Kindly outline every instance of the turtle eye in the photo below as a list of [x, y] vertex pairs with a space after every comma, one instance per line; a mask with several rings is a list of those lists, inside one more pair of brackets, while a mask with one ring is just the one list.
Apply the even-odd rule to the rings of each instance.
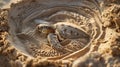
[[42, 32], [43, 27], [39, 26], [37, 26], [37, 31]]
[[37, 26], [37, 30], [40, 30], [42, 28], [39, 26]]

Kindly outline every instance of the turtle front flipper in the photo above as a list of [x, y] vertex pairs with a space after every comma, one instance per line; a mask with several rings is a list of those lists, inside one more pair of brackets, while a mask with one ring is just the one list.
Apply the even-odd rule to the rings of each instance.
[[62, 46], [65, 46], [71, 42], [71, 39], [66, 39], [60, 42]]
[[47, 36], [49, 37], [47, 37], [51, 47], [56, 50], [64, 53], [69, 52], [71, 52], [71, 50], [63, 48], [65, 47], [63, 46], [62, 46], [58, 39], [57, 35], [53, 33], [51, 33]]

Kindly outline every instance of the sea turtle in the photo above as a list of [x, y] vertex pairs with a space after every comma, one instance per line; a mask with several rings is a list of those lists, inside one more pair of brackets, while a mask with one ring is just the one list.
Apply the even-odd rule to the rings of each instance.
[[63, 47], [71, 42], [71, 40], [76, 39], [85, 39], [87, 42], [87, 44], [90, 40], [90, 36], [78, 27], [76, 27], [78, 26], [71, 23], [63, 22], [58, 22], [60, 23], [50, 24], [48, 23], [40, 24], [37, 26], [37, 30], [38, 30], [40, 34], [42, 34], [46, 35], [46, 37], [50, 45], [51, 47], [52, 45], [52, 48], [56, 49], [56, 50], [64, 52], [68, 51], [72, 51], [67, 49], [66, 49]]

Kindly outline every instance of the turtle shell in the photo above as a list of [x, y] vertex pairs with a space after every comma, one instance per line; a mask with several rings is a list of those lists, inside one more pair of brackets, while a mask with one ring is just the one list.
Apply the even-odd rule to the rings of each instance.
[[78, 27], [73, 24], [67, 23], [63, 23], [65, 22], [61, 23], [57, 23], [56, 26], [56, 31], [58, 32], [59, 36], [60, 36], [65, 39], [77, 39], [81, 38], [82, 39], [83, 38], [90, 39], [90, 36], [84, 31]]

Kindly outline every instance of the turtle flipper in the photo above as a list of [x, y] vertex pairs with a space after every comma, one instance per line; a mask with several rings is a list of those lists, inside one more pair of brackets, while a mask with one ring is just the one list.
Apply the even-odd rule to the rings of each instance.
[[56, 34], [50, 33], [48, 36], [48, 40], [53, 49], [55, 49], [56, 50], [64, 53], [65, 52], [72, 52], [69, 50], [64, 48], [64, 46], [62, 46], [58, 39]]

